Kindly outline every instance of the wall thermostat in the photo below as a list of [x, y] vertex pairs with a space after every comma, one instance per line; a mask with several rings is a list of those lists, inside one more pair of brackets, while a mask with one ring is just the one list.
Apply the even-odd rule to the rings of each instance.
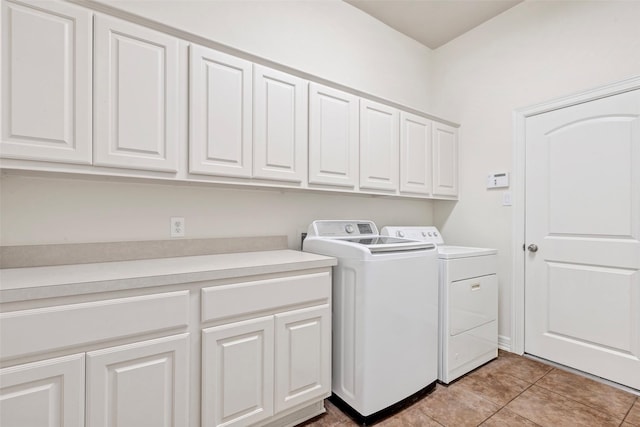
[[502, 188], [509, 187], [509, 180], [508, 173], [504, 172], [505, 173], [497, 173], [488, 175], [487, 180], [487, 188]]

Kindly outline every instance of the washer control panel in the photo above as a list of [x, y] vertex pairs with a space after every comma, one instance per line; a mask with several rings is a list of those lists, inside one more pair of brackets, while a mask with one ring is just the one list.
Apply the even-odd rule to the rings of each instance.
[[378, 230], [376, 226], [372, 221], [362, 220], [351, 221], [335, 220], [317, 220], [312, 223], [309, 228], [308, 233], [309, 236], [323, 236], [327, 237], [354, 236], [374, 236], [378, 235]]
[[384, 226], [381, 231], [381, 235], [390, 236], [427, 242], [433, 243], [437, 245], [443, 245], [444, 241], [438, 230], [435, 226]]

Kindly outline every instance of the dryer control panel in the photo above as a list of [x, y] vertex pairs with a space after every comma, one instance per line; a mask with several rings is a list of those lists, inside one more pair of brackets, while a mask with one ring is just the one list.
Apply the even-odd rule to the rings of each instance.
[[381, 235], [390, 236], [407, 239], [415, 240], [432, 243], [438, 245], [444, 244], [444, 241], [438, 230], [435, 226], [384, 226], [381, 231]]

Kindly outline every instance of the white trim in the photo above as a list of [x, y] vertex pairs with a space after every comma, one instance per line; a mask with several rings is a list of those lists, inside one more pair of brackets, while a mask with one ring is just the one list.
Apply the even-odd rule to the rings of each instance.
[[513, 202], [512, 264], [513, 268], [511, 316], [511, 351], [522, 355], [525, 351], [525, 268], [523, 246], [525, 242], [525, 214], [525, 173], [526, 157], [525, 153], [526, 129], [526, 119], [532, 116], [563, 108], [630, 91], [640, 89], [640, 75], [631, 78], [589, 90], [573, 94], [531, 106], [515, 110], [513, 114], [514, 137], [513, 154], [513, 170], [512, 177], [514, 197]]
[[503, 335], [498, 335], [498, 348], [500, 349], [508, 352], [512, 352], [511, 347], [511, 338], [508, 337]]

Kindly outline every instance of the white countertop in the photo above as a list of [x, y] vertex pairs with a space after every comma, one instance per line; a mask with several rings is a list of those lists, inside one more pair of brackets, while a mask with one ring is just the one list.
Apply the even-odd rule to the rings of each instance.
[[0, 302], [7, 302], [127, 289], [194, 282], [326, 267], [336, 265], [337, 261], [333, 258], [294, 250], [275, 250], [266, 251], [194, 256], [142, 260], [38, 267], [0, 269]]

